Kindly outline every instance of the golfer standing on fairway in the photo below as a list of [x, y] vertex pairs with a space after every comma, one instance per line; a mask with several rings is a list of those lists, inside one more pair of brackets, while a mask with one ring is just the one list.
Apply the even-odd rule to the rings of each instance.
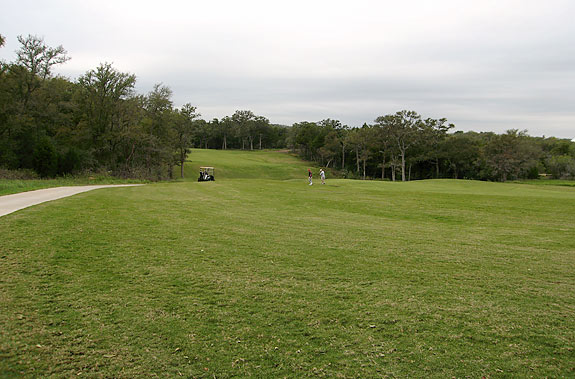
[[320, 172], [321, 184], [325, 184], [325, 173], [323, 169], [320, 169]]
[[308, 169], [308, 177], [309, 185], [311, 186], [313, 184], [312, 181], [312, 173], [310, 169]]

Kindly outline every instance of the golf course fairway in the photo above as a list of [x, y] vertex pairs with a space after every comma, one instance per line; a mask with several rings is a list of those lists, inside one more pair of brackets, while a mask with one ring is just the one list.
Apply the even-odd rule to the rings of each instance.
[[[317, 169], [285, 153], [193, 150], [185, 169], [186, 180], [88, 192], [18, 211], [0, 218], [0, 377], [162, 377], [227, 378], [231, 377], [294, 378], [311, 376], [353, 378], [392, 377], [575, 377], [575, 188], [452, 180], [393, 182], [332, 179], [328, 170], [327, 185], [320, 185]], [[215, 166], [215, 182], [196, 183], [199, 166]], [[307, 185], [307, 167], [314, 171], [314, 186]]]

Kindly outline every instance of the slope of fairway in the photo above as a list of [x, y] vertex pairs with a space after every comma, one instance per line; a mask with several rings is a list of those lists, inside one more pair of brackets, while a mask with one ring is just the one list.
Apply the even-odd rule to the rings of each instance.
[[254, 179], [270, 179], [283, 180], [307, 177], [307, 169], [313, 167], [311, 163], [306, 163], [285, 152], [269, 151], [232, 151], [193, 149], [185, 166], [185, 175], [186, 179], [196, 180], [198, 176], [199, 167], [204, 166], [215, 167], [216, 173], [216, 180], [223, 179], [251, 178]]
[[[65, 377], [77, 376], [106, 377], [309, 377], [573, 377], [575, 366], [575, 192], [573, 188], [442, 180], [402, 183], [330, 180], [327, 185], [306, 185], [306, 165], [284, 154], [268, 152], [219, 152], [193, 151], [190, 165], [213, 165], [223, 173], [216, 182], [198, 183], [193, 180], [87, 193], [26, 209], [0, 218], [0, 376]], [[258, 179], [256, 173], [281, 164], [289, 158], [289, 167], [276, 167], [267, 179]]]

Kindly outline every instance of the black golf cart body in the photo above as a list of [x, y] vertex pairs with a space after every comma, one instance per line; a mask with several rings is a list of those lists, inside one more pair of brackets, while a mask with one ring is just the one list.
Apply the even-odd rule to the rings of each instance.
[[215, 181], [214, 171], [215, 173], [214, 167], [200, 167], [200, 172], [198, 180], [198, 182], [209, 181]]

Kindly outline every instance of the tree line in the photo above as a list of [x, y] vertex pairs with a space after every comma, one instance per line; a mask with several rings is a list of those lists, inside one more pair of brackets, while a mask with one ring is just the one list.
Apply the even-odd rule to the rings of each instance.
[[[177, 108], [173, 105], [171, 88], [159, 83], [146, 95], [135, 92], [136, 76], [121, 72], [108, 63], [103, 63], [73, 81], [53, 74], [53, 68], [70, 60], [64, 47], [48, 47], [41, 38], [29, 35], [17, 37], [20, 45], [14, 62], [0, 62], [0, 168], [11, 170], [30, 170], [43, 177], [73, 174], [84, 171], [104, 171], [117, 176], [160, 180], [172, 177], [178, 166], [182, 177], [184, 164], [192, 147], [219, 149], [290, 149], [305, 159], [335, 170], [345, 177], [408, 180], [430, 178], [461, 178], [502, 181], [523, 178], [535, 178], [544, 173], [557, 178], [575, 179], [575, 144], [566, 139], [529, 137], [526, 132], [511, 130], [504, 134], [466, 132], [452, 132], [453, 126], [444, 119], [425, 119], [414, 111], [403, 111], [378, 117], [371, 123], [353, 129], [336, 120], [327, 119], [317, 122], [301, 122], [288, 126], [271, 124], [269, 120], [248, 110], [239, 110], [220, 119], [203, 120], [197, 108], [189, 103]], [[5, 39], [0, 35], [0, 48]]]
[[[70, 60], [63, 46], [47, 47], [42, 38], [18, 36], [19, 45], [14, 62], [0, 64], [0, 167], [13, 170], [32, 170], [44, 177], [72, 174], [85, 170], [109, 172], [116, 176], [155, 179], [171, 178], [176, 166], [182, 167], [192, 146], [211, 148], [260, 148], [285, 147], [287, 128], [270, 124], [269, 120], [250, 111], [237, 111], [231, 116], [205, 122], [196, 107], [188, 103], [178, 108], [173, 106], [171, 89], [159, 83], [146, 95], [135, 93], [136, 75], [120, 72], [108, 63], [104, 63], [80, 76], [76, 81], [53, 75], [53, 68]], [[4, 45], [4, 38], [0, 36], [0, 46]]]
[[336, 120], [325, 120], [318, 122], [305, 122], [294, 124], [290, 134], [289, 145], [304, 158], [317, 162], [322, 166], [336, 168], [346, 177], [399, 180], [447, 178], [503, 181], [521, 179], [535, 179], [544, 176], [560, 179], [575, 179], [575, 143], [567, 139], [536, 137], [529, 136], [527, 132], [513, 129], [501, 134], [489, 132], [449, 132], [454, 126], [445, 119], [423, 119], [417, 112], [404, 110], [395, 113], [377, 117], [372, 124], [365, 124], [359, 128], [348, 128]]

